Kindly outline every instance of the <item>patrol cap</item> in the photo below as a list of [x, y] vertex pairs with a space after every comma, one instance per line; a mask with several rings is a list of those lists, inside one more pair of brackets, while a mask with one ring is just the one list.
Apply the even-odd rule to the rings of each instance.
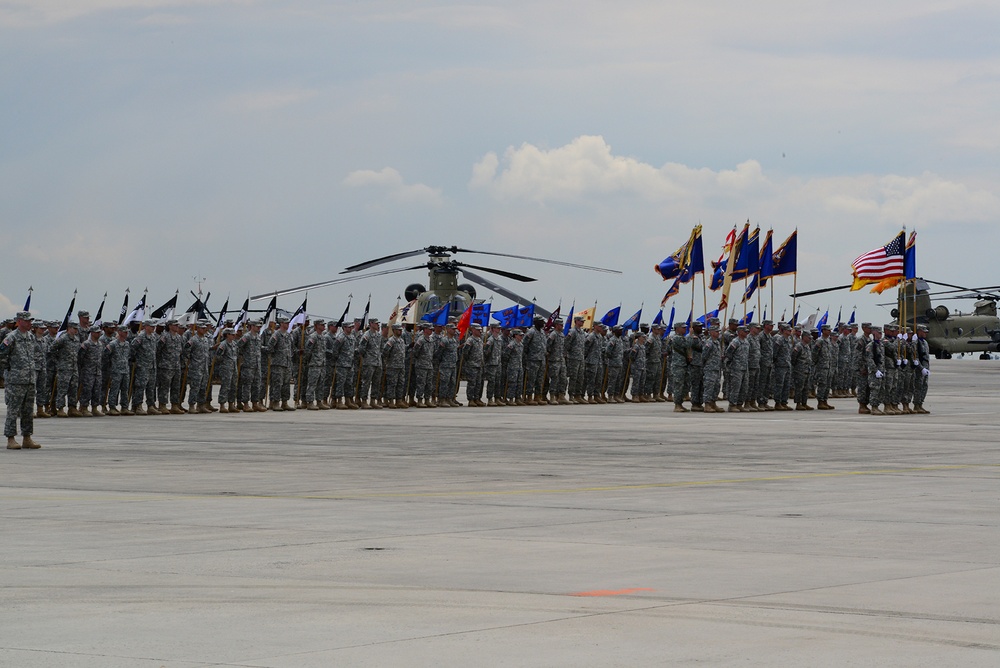
[[262, 320], [257, 319], [259, 320], [253, 320], [248, 323], [251, 327], [257, 326], [258, 327], [262, 326]]
[[21, 320], [30, 320], [32, 319], [30, 311], [19, 311], [16, 315], [16, 319]]
[[152, 320], [145, 320], [141, 323], [143, 327], [153, 327], [157, 324]]
[[75, 321], [70, 321], [67, 325], [67, 329], [70, 328], [78, 329], [79, 327], [78, 323]]
[[[208, 327], [210, 322], [206, 319], [200, 319], [195, 322], [197, 327]], [[287, 323], [287, 318], [286, 321]]]
[[101, 332], [101, 328], [95, 325], [88, 328], [88, 332], [91, 333], [99, 333]]
[[899, 329], [897, 325], [894, 323], [886, 323], [883, 327], [883, 329], [887, 331], [891, 330], [895, 331]]
[[368, 323], [371, 324], [377, 324], [379, 323], [379, 319], [377, 318], [369, 318]]
[[779, 322], [778, 325], [779, 330], [787, 330], [791, 328], [789, 324], [786, 322]]
[[623, 330], [621, 325], [616, 325], [612, 327], [612, 331], [615, 333], [621, 333]]
[[872, 327], [872, 323], [870, 322], [862, 322], [861, 325], [861, 327], [867, 328], [871, 328]]
[[118, 332], [128, 332], [128, 327], [125, 325], [120, 325], [116, 327], [117, 331]]
[[167, 320], [166, 325], [170, 326], [177, 325], [179, 324], [177, 319], [171, 319]]
[[553, 320], [553, 325], [562, 324], [564, 322], [562, 318], [558, 317], [554, 319]]
[[519, 328], [515, 328], [510, 331], [511, 335], [516, 336], [523, 336], [524, 332], [520, 329]]
[[807, 329], [803, 329], [801, 333], [803, 337], [807, 337], [811, 338], [812, 336], [812, 332]]
[[746, 325], [738, 325], [737, 328], [737, 332], [744, 332], [748, 331], [748, 326]]
[[926, 325], [922, 324], [918, 324], [916, 327], [916, 331], [919, 332], [927, 332], [930, 330], [929, 329]]
[[752, 322], [746, 327], [750, 328], [754, 328], [761, 329], [761, 325], [756, 322]]
[[[494, 323], [490, 323], [490, 327], [493, 328], [497, 329], [501, 328], [501, 326], [499, 322], [492, 322]], [[544, 319], [538, 318], [535, 319], [538, 320], [542, 320]]]
[[829, 324], [824, 324], [820, 327], [822, 331], [832, 331], [832, 326]]
[[280, 324], [288, 323], [289, 322], [289, 318], [285, 316], [281, 315], [280, 315], [276, 317], [276, 322]]
[[884, 329], [880, 326], [874, 325], [876, 326], [871, 326], [871, 330], [874, 332], [879, 332], [880, 334], [883, 330]]
[[692, 322], [692, 327], [702, 328], [703, 324], [700, 320], [696, 320]]
[[721, 327], [717, 324], [712, 324], [708, 329], [709, 332], [719, 332]]
[[90, 316], [89, 311], [85, 310], [80, 310], [77, 315], [81, 318], [85, 318], [83, 317], [89, 318]]
[[234, 329], [228, 327], [224, 329], [222, 333], [226, 336], [231, 335], [235, 335], [235, 333]]
[[729, 325], [738, 325], [739, 323], [738, 319], [734, 318], [730, 318], [728, 322]]
[[433, 329], [434, 325], [428, 322], [423, 322], [419, 324], [420, 329], [424, 330]]
[[471, 323], [470, 325], [470, 329], [475, 330], [481, 330], [482, 328], [480, 324], [478, 323]]
[[545, 322], [545, 318], [539, 315], [537, 315], [533, 317], [533, 322], [539, 323], [537, 322], [543, 323]]
[[449, 321], [446, 325], [447, 328], [450, 329], [455, 329], [456, 327], [456, 323], [452, 322]]
[[[32, 321], [32, 326], [35, 328], [43, 328], [47, 327], [47, 326], [44, 320], [36, 319]], [[5, 325], [6, 323], [8, 321], [5, 321]], [[14, 321], [9, 321], [12, 322]]]
[[761, 324], [765, 327], [770, 325], [774, 325], [773, 321], [769, 319], [764, 319]]
[[315, 319], [317, 320], [313, 320], [313, 325], [325, 325], [326, 323], [327, 322], [323, 319]]
[[837, 329], [840, 330], [844, 329], [847, 326], [846, 323], [842, 322], [838, 322], [836, 326]]
[[402, 323], [393, 323], [390, 327], [394, 330], [401, 330], [404, 328], [403, 327]]
[[673, 326], [675, 330], [680, 329], [684, 329], [682, 328], [686, 327], [686, 323], [682, 322], [679, 322], [674, 324], [674, 326]]
[[575, 315], [573, 319], [574, 319], [574, 323], [576, 321], [581, 321], [581, 322], [585, 320], [584, 316], [579, 315]]

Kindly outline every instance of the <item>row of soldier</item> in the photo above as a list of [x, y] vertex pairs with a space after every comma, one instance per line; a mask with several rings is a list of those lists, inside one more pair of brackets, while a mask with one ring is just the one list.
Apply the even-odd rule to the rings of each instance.
[[[722, 412], [716, 403], [721, 389], [732, 412], [789, 409], [790, 396], [798, 410], [809, 410], [808, 397], [816, 396], [819, 409], [831, 409], [830, 397], [857, 396], [861, 412], [922, 412], [930, 359], [924, 335], [876, 338], [867, 322], [861, 337], [856, 326], [825, 327], [815, 342], [810, 332], [781, 323], [776, 334], [771, 321], [740, 327], [734, 319], [723, 332], [717, 322], [678, 324], [667, 338], [661, 325], [642, 325], [636, 333], [597, 324], [588, 332], [579, 317], [564, 336], [562, 322], [537, 318], [527, 331], [472, 324], [464, 338], [457, 334], [455, 321], [443, 327], [423, 323], [418, 327], [355, 322], [343, 327], [317, 320], [290, 331], [284, 317], [262, 332], [260, 323], [249, 323], [243, 332], [226, 327], [217, 339], [208, 335], [209, 322], [201, 321], [184, 330], [174, 320], [162, 325], [149, 321], [126, 328], [109, 323], [101, 328], [90, 326], [88, 313], [81, 311], [64, 336], [57, 336], [58, 323], [36, 321], [36, 417], [213, 412], [211, 378], [217, 378], [222, 412], [309, 409], [456, 406], [459, 378], [466, 379], [469, 406], [672, 401], [679, 413], [688, 399], [694, 412]], [[189, 409], [181, 407], [186, 393]]]

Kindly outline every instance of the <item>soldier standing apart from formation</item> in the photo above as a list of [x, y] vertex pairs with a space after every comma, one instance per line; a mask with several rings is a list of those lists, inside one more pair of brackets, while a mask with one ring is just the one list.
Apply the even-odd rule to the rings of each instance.
[[467, 381], [466, 393], [469, 407], [485, 407], [486, 403], [482, 402], [483, 382], [482, 373], [484, 358], [483, 342], [481, 336], [482, 332], [480, 324], [472, 323], [469, 327], [462, 351], [463, 359], [462, 364], [463, 372]]
[[[6, 411], [4, 434], [7, 438], [7, 449], [37, 449], [42, 447], [32, 439], [33, 425], [34, 398], [36, 385], [36, 354], [39, 344], [35, 336], [32, 332], [30, 311], [17, 312], [15, 330], [6, 334], [0, 346], [0, 367], [3, 371]], [[18, 421], [23, 439], [21, 443], [17, 442]]]
[[103, 347], [100, 341], [101, 329], [93, 325], [90, 329], [89, 338], [82, 343], [79, 356], [80, 380], [81, 384], [80, 401], [80, 411], [83, 416], [103, 416], [101, 408], [103, 401], [103, 379], [101, 373], [101, 369], [103, 354]]
[[238, 413], [236, 406], [237, 372], [238, 352], [234, 329], [228, 327], [223, 330], [223, 339], [218, 345], [215, 352], [216, 368], [220, 380], [219, 399], [219, 413]]
[[[66, 332], [62, 336], [57, 336], [50, 347], [50, 365], [54, 365], [56, 376], [56, 386], [55, 413], [56, 417], [77, 417], [81, 415], [77, 410], [77, 392], [79, 383], [78, 368], [78, 358], [80, 343], [78, 336], [78, 324], [73, 321], [68, 323]], [[67, 414], [66, 407], [68, 400], [70, 408]]]
[[926, 410], [923, 405], [927, 395], [930, 370], [930, 352], [927, 340], [928, 326], [919, 323], [916, 327], [916, 349], [914, 367], [915, 372], [914, 379], [913, 402], [914, 402], [913, 413], [927, 414], [931, 411]]
[[391, 335], [384, 344], [385, 386], [384, 399], [388, 408], [404, 409], [409, 407], [406, 401], [406, 353], [407, 345], [403, 335], [403, 325], [395, 322], [391, 327]]

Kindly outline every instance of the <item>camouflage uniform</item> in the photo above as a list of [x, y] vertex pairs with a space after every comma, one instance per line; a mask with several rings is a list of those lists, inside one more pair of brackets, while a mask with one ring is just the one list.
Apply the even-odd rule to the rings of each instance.
[[0, 346], [0, 366], [3, 370], [6, 412], [4, 435], [9, 439], [17, 436], [17, 423], [20, 419], [21, 434], [29, 438], [33, 433], [34, 403], [36, 383], [36, 353], [40, 345], [32, 331], [23, 332], [15, 330], [6, 334]]
[[71, 408], [75, 409], [77, 402], [77, 394], [79, 382], [78, 367], [78, 358], [80, 343], [77, 337], [65, 333], [55, 339], [49, 349], [49, 364], [55, 368], [57, 388], [56, 390], [55, 409], [61, 409], [65, 407], [68, 399]]
[[483, 383], [482, 372], [484, 360], [483, 342], [480, 337], [467, 333], [462, 350], [463, 359], [462, 363], [463, 373], [467, 381], [466, 391], [469, 405], [475, 405], [480, 403], [483, 390]]
[[727, 364], [729, 376], [727, 398], [731, 406], [739, 406], [746, 400], [749, 389], [749, 359], [750, 345], [746, 338], [737, 336], [731, 340], [726, 349], [725, 358]]
[[361, 378], [359, 398], [362, 403], [371, 396], [371, 401], [375, 403], [379, 394], [378, 386], [381, 382], [382, 362], [381, 358], [382, 350], [382, 333], [368, 329], [360, 337], [358, 348], [361, 364]]
[[523, 340], [519, 341], [516, 336], [512, 336], [503, 349], [503, 357], [505, 358], [507, 371], [505, 396], [508, 404], [516, 403], [521, 400], [521, 394], [523, 382], [523, 363], [524, 351]]
[[131, 402], [132, 410], [136, 411], [141, 405], [145, 394], [147, 407], [153, 408], [155, 404], [156, 362], [156, 348], [157, 342], [154, 335], [143, 330], [132, 341], [131, 349], [135, 367], [135, 374], [133, 380]]
[[325, 331], [314, 331], [308, 335], [303, 353], [307, 371], [306, 386], [304, 396], [304, 401], [311, 406], [313, 402], [325, 400], [325, 389], [322, 385], [326, 374], [327, 362], [327, 348]]
[[163, 407], [168, 401], [175, 406], [179, 406], [181, 402], [181, 378], [182, 374], [181, 357], [185, 341], [182, 335], [167, 330], [158, 337], [156, 354], [157, 368], [158, 400]]
[[544, 368], [546, 357], [547, 344], [544, 332], [540, 328], [532, 327], [527, 331], [522, 341], [523, 349], [525, 385], [525, 393], [539, 400], [542, 395], [544, 377], [548, 374]]
[[456, 369], [458, 361], [458, 341], [452, 330], [452, 336], [441, 336], [438, 341], [437, 348], [437, 356], [439, 364], [438, 396], [441, 402], [450, 403], [455, 402], [456, 388]]
[[415, 395], [418, 401], [423, 400], [430, 401], [433, 395], [434, 377], [434, 368], [433, 361], [436, 345], [429, 335], [425, 336], [422, 332], [415, 342], [413, 350], [413, 363], [415, 374]]
[[81, 409], [85, 410], [89, 407], [96, 413], [98, 408], [103, 405], [103, 381], [101, 370], [103, 348], [99, 339], [89, 338], [81, 344], [79, 356], [79, 363], [81, 387], [80, 398]]
[[714, 403], [719, 396], [723, 356], [721, 341], [710, 336], [704, 340], [699, 356], [703, 375], [702, 391], [700, 397], [696, 396], [692, 390], [692, 403], [696, 400], [702, 405], [714, 407]]
[[385, 399], [399, 406], [406, 396], [406, 371], [407, 345], [401, 334], [401, 330], [393, 330], [393, 336], [389, 337], [384, 346], [385, 392]]
[[505, 344], [499, 331], [491, 332], [485, 342], [483, 350], [484, 358], [484, 377], [487, 401], [492, 403], [497, 399], [504, 399], [506, 395], [505, 387], [499, 386], [501, 365], [503, 361]]
[[272, 333], [266, 349], [270, 360], [270, 386], [269, 391], [270, 401], [274, 403], [279, 401], [286, 402], [291, 398], [290, 377], [292, 359], [293, 343], [291, 333], [279, 328]]
[[249, 402], [256, 403], [263, 401], [263, 385], [261, 381], [261, 366], [262, 342], [259, 332], [247, 331], [239, 340], [237, 344], [238, 355], [241, 359], [238, 388], [239, 401], [244, 404]]
[[765, 322], [765, 329], [757, 335], [758, 344], [760, 349], [760, 366], [756, 396], [758, 407], [767, 407], [773, 393], [773, 365], [774, 337], [766, 330], [770, 322]]
[[773, 393], [776, 406], [782, 406], [787, 408], [791, 392], [792, 356], [795, 344], [791, 336], [783, 335], [790, 330], [784, 329], [782, 334], [775, 335], [772, 339], [773, 343]]
[[812, 373], [812, 345], [804, 338], [796, 343], [792, 351], [792, 356], [794, 391], [794, 398], [797, 406], [806, 406], [809, 395], [809, 383]]
[[603, 380], [603, 370], [602, 372], [605, 341], [604, 336], [594, 329], [586, 335], [584, 350], [585, 372], [585, 390], [590, 402], [603, 401], [601, 387]]
[[226, 338], [232, 330], [226, 329], [223, 342], [220, 342], [215, 352], [215, 367], [220, 383], [218, 399], [220, 406], [227, 404], [234, 404], [236, 400], [236, 381], [238, 349], [236, 340]]
[[632, 397], [633, 401], [641, 397], [645, 387], [645, 379], [647, 356], [646, 343], [640, 335], [632, 345], [630, 352], [630, 373], [632, 384]]
[[49, 352], [53, 339], [46, 333], [40, 338], [35, 338], [38, 344], [37, 349], [40, 360], [36, 360], [37, 369], [35, 400], [38, 409], [50, 403], [52, 390], [51, 379], [55, 376], [49, 373]]
[[928, 380], [930, 373], [930, 354], [929, 345], [926, 339], [918, 336], [915, 342], [914, 381], [913, 400], [915, 409], [920, 413], [923, 406], [928, 390]]
[[760, 371], [761, 349], [758, 331], [758, 335], [749, 334], [746, 340], [748, 348], [748, 367], [747, 384], [742, 403], [744, 408], [752, 410], [756, 408], [757, 402]]
[[670, 381], [675, 407], [683, 408], [683, 401], [689, 390], [688, 377], [689, 365], [693, 358], [693, 351], [688, 338], [675, 329], [674, 334], [668, 339], [670, 348]]
[[105, 349], [108, 354], [110, 378], [107, 406], [116, 410], [119, 406], [124, 410], [128, 410], [128, 396], [130, 377], [131, 342], [124, 338], [118, 337], [108, 343]]
[[573, 326], [564, 338], [563, 346], [566, 363], [566, 369], [568, 385], [568, 391], [571, 399], [578, 399], [583, 395], [584, 389], [583, 377], [585, 364], [585, 345], [587, 334], [581, 327]]
[[651, 398], [657, 397], [659, 393], [662, 371], [662, 340], [661, 335], [658, 329], [654, 329], [652, 333], [648, 336], [645, 346], [646, 354], [646, 372], [644, 378], [644, 394]]
[[867, 344], [865, 350], [865, 359], [868, 384], [868, 399], [872, 412], [876, 413], [878, 405], [885, 402], [882, 391], [885, 378], [885, 353], [882, 339], [873, 337]]
[[[691, 359], [686, 371], [687, 386], [693, 407], [703, 408], [704, 404], [705, 388], [706, 383], [703, 350], [708, 338], [697, 334], [693, 330], [687, 338], [687, 344], [691, 352]], [[716, 393], [710, 401], [715, 401], [718, 395], [718, 388], [716, 388]]]
[[835, 371], [834, 364], [837, 359], [837, 353], [834, 343], [829, 336], [829, 330], [824, 329], [823, 334], [814, 344], [812, 349], [813, 361], [813, 370], [817, 391], [817, 398], [821, 405], [826, 404], [828, 400]]
[[551, 401], [563, 400], [567, 389], [568, 381], [565, 354], [565, 338], [561, 326], [557, 326], [548, 334], [546, 345], [546, 354], [548, 362], [549, 393]]
[[867, 370], [866, 349], [871, 340], [867, 334], [855, 337], [854, 351], [852, 357], [854, 365], [856, 394], [860, 409], [864, 410], [870, 402], [870, 381]]
[[342, 330], [336, 338], [333, 353], [336, 357], [336, 372], [334, 396], [337, 401], [343, 398], [352, 405], [356, 387], [356, 380], [353, 369], [356, 347], [356, 338], [354, 332]]
[[208, 337], [200, 333], [196, 333], [187, 340], [183, 355], [187, 363], [187, 378], [189, 387], [188, 396], [189, 406], [205, 404], [212, 342]]
[[884, 355], [884, 375], [881, 388], [881, 404], [893, 407], [898, 401], [897, 391], [899, 349], [895, 331], [885, 328], [886, 332], [882, 340], [882, 344]]
[[607, 341], [604, 351], [604, 360], [607, 370], [606, 391], [608, 395], [609, 399], [614, 398], [620, 401], [621, 393], [621, 376], [623, 368], [624, 350], [624, 343], [619, 332], [612, 335]]

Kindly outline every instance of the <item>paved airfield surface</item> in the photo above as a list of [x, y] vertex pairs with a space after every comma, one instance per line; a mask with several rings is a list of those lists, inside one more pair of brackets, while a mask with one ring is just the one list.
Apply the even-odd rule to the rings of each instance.
[[1000, 666], [1000, 364], [955, 359], [934, 364], [927, 416], [862, 417], [851, 399], [834, 400], [834, 412], [675, 415], [663, 404], [521, 408], [351, 411], [37, 420], [38, 451], [2, 451], [0, 500], [0, 665], [93, 667], [574, 666], [738, 665], [743, 666]]

